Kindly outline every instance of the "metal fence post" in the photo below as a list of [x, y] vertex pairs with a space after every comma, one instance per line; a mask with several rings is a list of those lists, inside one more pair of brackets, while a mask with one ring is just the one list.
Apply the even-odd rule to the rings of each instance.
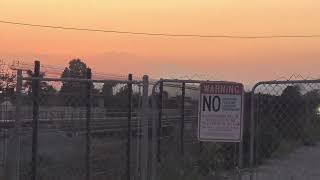
[[238, 167], [239, 173], [238, 171], [239, 175], [238, 180], [241, 180], [242, 179], [242, 175], [243, 161], [243, 139], [242, 141], [238, 143], [239, 147], [239, 159], [237, 160], [239, 160], [238, 164], [239, 163]]
[[148, 161], [149, 153], [148, 149], [149, 143], [149, 129], [148, 131], [149, 125], [149, 110], [148, 105], [149, 107], [148, 94], [149, 83], [148, 76], [146, 75], [144, 76], [143, 77], [143, 88], [142, 107], [142, 137], [143, 135], [142, 141], [141, 156], [141, 180], [148, 180]]
[[159, 152], [160, 154], [160, 141], [161, 121], [161, 115], [162, 103], [162, 89], [161, 85], [162, 83], [160, 79], [160, 92], [159, 97], [155, 92], [154, 93], [155, 89], [153, 89], [151, 94], [152, 96], [152, 144], [151, 163], [151, 180], [155, 180], [157, 177], [157, 162], [159, 162], [160, 157]]
[[[33, 109], [32, 132], [32, 152], [31, 179], [33, 180], [37, 180], [37, 163], [38, 143], [38, 124], [39, 104], [39, 93], [40, 81], [37, 79], [33, 79], [32, 81], [32, 85], [33, 103]], [[40, 77], [40, 62], [35, 60], [34, 73], [33, 77]]]
[[161, 80], [159, 90], [159, 105], [158, 120], [157, 137], [158, 135], [157, 144], [158, 142], [157, 148], [158, 146], [157, 153], [157, 159], [160, 164], [161, 160], [161, 143], [162, 127], [162, 116], [163, 100], [163, 83]]
[[181, 108], [181, 112], [180, 129], [180, 150], [182, 157], [184, 154], [184, 128], [185, 112], [185, 82], [183, 82], [182, 85], [182, 91]]
[[[241, 180], [242, 179], [242, 175], [243, 161], [243, 148], [244, 148], [243, 144], [244, 138], [243, 139], [244, 134], [243, 136], [244, 133], [242, 133], [241, 136], [242, 136], [241, 140], [238, 144], [239, 149], [238, 150], [238, 167], [239, 173], [238, 171], [239, 175], [238, 180]], [[246, 100], [245, 102], [246, 97], [244, 91], [243, 93], [242, 110], [244, 113], [245, 111], [245, 106], [246, 104], [245, 105]], [[244, 129], [244, 120], [245, 116], [243, 114], [242, 119], [243, 117], [242, 122], [242, 129]]]
[[18, 70], [17, 73], [17, 78], [16, 95], [17, 93], [16, 100], [16, 131], [18, 136], [17, 153], [17, 157], [16, 161], [17, 165], [16, 174], [16, 180], [19, 180], [20, 178], [20, 163], [21, 139], [22, 124], [21, 119], [21, 99], [22, 81], [22, 70]]
[[132, 110], [132, 82], [129, 81], [132, 81], [132, 74], [129, 74], [128, 77], [129, 82], [128, 83], [128, 111], [127, 128], [127, 180], [130, 180], [131, 176], [131, 135], [132, 133], [131, 128]]
[[249, 166], [251, 170], [250, 176], [250, 180], [254, 179], [253, 178], [254, 159], [255, 145], [255, 111], [255, 91], [256, 87], [260, 84], [256, 84], [252, 89], [251, 93], [250, 106], [250, 140], [250, 153], [249, 162]]
[[254, 91], [252, 91], [251, 94], [251, 107], [250, 111], [251, 109], [250, 131], [250, 167], [253, 168], [254, 160], [254, 134], [255, 130], [254, 125], [255, 127], [254, 118]]
[[20, 172], [20, 147], [21, 139], [20, 141], [21, 136], [20, 132], [21, 124], [21, 113], [20, 115], [21, 107], [21, 98], [22, 76], [22, 71], [18, 69], [17, 74], [16, 95], [15, 117], [14, 128], [9, 135], [9, 143], [6, 149], [4, 149], [4, 153], [3, 154], [8, 158], [3, 158], [4, 162], [3, 166], [4, 166], [5, 173], [4, 171], [4, 177], [8, 180], [17, 180], [21, 178], [19, 178]]
[[254, 109], [255, 107], [255, 119], [254, 124], [255, 122], [254, 136], [255, 134], [254, 141], [255, 146], [254, 153], [254, 166], [256, 166], [259, 161], [260, 151], [260, 143], [261, 139], [260, 134], [260, 124], [259, 119], [261, 119], [261, 103], [260, 105], [261, 101], [262, 97], [261, 98], [261, 94], [259, 91], [258, 96], [255, 100], [255, 104], [256, 102]]
[[[137, 132], [136, 141], [136, 159], [135, 176], [135, 180], [140, 180], [140, 167], [141, 161], [140, 163], [141, 157], [141, 120], [139, 117], [137, 120], [137, 124], [136, 129], [137, 127], [136, 134]], [[139, 86], [139, 96], [138, 105], [141, 110], [142, 97], [141, 90], [142, 85], [140, 83]]]
[[[90, 180], [90, 170], [91, 172], [90, 165], [90, 134], [91, 126], [90, 128], [91, 114], [91, 83], [93, 82], [89, 81], [88, 81], [87, 85], [86, 104], [86, 180]], [[91, 70], [90, 68], [87, 68], [87, 79], [91, 79], [92, 75]]]

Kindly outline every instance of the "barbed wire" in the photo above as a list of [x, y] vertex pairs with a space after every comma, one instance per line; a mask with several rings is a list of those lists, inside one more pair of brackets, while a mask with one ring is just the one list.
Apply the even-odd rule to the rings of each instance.
[[[168, 78], [173, 79], [177, 79], [194, 80], [207, 80], [216, 81], [214, 80], [220, 81], [225, 79], [223, 78], [218, 78], [221, 76], [217, 76], [205, 74], [194, 74], [192, 75], [175, 76], [171, 76]], [[298, 73], [294, 73], [289, 76], [281, 76], [277, 78], [270, 80], [273, 81], [283, 81], [300, 80], [311, 80], [320, 79], [320, 77], [316, 77], [308, 75], [309, 76], [304, 76]]]
[[[59, 66], [48, 65], [46, 64], [41, 64], [41, 71], [45, 73], [47, 75], [45, 76], [61, 77], [62, 73], [65, 69], [67, 67]], [[94, 72], [94, 70], [92, 75], [94, 79], [108, 79], [123, 80], [127, 80], [128, 76], [129, 75], [119, 74], [106, 73], [98, 72]], [[25, 71], [30, 70], [32, 71], [34, 64], [20, 61], [13, 61], [11, 64], [7, 63], [7, 64], [11, 69], [16, 70], [20, 69]], [[133, 78], [136, 79], [142, 79], [143, 76], [139, 75], [134, 75]]]
[[303, 75], [296, 73], [292, 74], [292, 75], [288, 77], [284, 76], [282, 76], [278, 78], [274, 79], [274, 81], [284, 81], [299, 80], [313, 80], [318, 79], [320, 78], [316, 78], [312, 76], [308, 76], [304, 77]]
[[[5, 69], [9, 69], [14, 70], [20, 69], [25, 71], [28, 70], [33, 70], [34, 64], [26, 62], [20, 61], [13, 61], [10, 63], [7, 61], [0, 59], [1, 72], [0, 73]], [[194, 73], [196, 74], [188, 75], [181, 75], [183, 76], [172, 75], [168, 76], [168, 79], [175, 79], [196, 80], [223, 80], [223, 78], [218, 78], [221, 76], [205, 74]], [[41, 71], [45, 73], [46, 76], [51, 77], [61, 77], [62, 73], [66, 67], [55, 65], [42, 64], [41, 67]], [[98, 72], [94, 72], [93, 70], [93, 79], [102, 80], [112, 79], [119, 80], [126, 80], [128, 79], [128, 75], [122, 74], [117, 74]], [[319, 79], [312, 76], [304, 76], [298, 73], [294, 73], [290, 76], [281, 76], [278, 78], [273, 79], [273, 81], [280, 81], [301, 80], [310, 80]], [[161, 79], [151, 78], [149, 76], [149, 84], [153, 85], [154, 84]], [[142, 80], [143, 76], [141, 75], [134, 75], [133, 78], [138, 80]], [[5, 66], [9, 68], [4, 68]]]
[[178, 79], [193, 80], [220, 80], [224, 78], [218, 78], [218, 76], [216, 75], [201, 74], [195, 73], [196, 74], [188, 75], [184, 75], [180, 76], [172, 75], [168, 77], [171, 79]]

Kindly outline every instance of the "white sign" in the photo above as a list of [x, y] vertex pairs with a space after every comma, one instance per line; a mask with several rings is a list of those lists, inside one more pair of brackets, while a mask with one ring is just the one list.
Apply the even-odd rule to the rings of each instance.
[[243, 85], [239, 83], [223, 82], [211, 83], [201, 83], [200, 88], [199, 114], [198, 123], [198, 137], [200, 141], [232, 142], [239, 142], [242, 140], [243, 106], [243, 93], [244, 95]]

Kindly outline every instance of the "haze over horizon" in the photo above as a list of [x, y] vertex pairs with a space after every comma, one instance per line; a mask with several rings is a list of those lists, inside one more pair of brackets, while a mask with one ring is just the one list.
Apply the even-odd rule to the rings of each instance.
[[[50, 29], [0, 24], [0, 38], [1, 42], [0, 59], [9, 60], [20, 60], [26, 62], [32, 62], [37, 59], [44, 64], [66, 66], [68, 61], [74, 58], [80, 58], [96, 71], [109, 73], [124, 74], [131, 73], [140, 75], [147, 74], [155, 78], [166, 77], [179, 77], [197, 75], [205, 75], [214, 79], [236, 81], [249, 85], [262, 80], [272, 80], [281, 77], [289, 77], [293, 74], [300, 74], [304, 77], [310, 77], [319, 78], [320, 56], [320, 38], [284, 38], [262, 39], [231, 39], [209, 38], [175, 37], [154, 37], [148, 36]], [[53, 0], [42, 1], [38, 0], [25, 1], [13, 0], [2, 0], [0, 4], [0, 20], [72, 27], [142, 32], [183, 34], [236, 35], [246, 36], [265, 35], [305, 35], [320, 34], [320, 26], [318, 22], [320, 17], [320, 1], [313, 0], [299, 1], [284, 0], [280, 2], [275, 0], [263, 1], [251, 1], [235, 0], [215, 1], [205, 0], [200, 2], [195, 0], [184, 1], [178, 0], [149, 1], [145, 0], [136, 1], [124, 0], [94, 1], [89, 2], [82, 0], [57, 1]]]

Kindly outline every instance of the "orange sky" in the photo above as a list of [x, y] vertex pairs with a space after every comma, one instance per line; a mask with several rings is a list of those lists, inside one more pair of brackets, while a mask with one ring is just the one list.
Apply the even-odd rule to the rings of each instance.
[[[44, 64], [53, 64], [64, 65], [72, 58], [78, 57], [83, 59], [95, 70], [101, 72], [126, 74], [130, 72], [136, 74], [148, 74], [154, 77], [173, 77], [190, 76], [197, 74], [224, 80], [240, 81], [246, 84], [252, 84], [260, 80], [276, 79], [283, 76], [290, 77], [291, 74], [297, 73], [305, 76], [320, 77], [319, 69], [320, 65], [320, 38], [306, 39], [209, 39], [173, 37], [157, 37], [135, 36], [103, 33], [79, 32], [64, 30], [43, 29], [0, 24], [0, 59], [11, 61], [19, 59], [28, 62], [38, 59]], [[320, 34], [320, 0], [280, 0], [270, 0], [266, 1], [248, 0], [165, 0], [158, 1], [142, 0], [94, 0], [90, 1], [84, 0], [31, 0], [27, 1], [19, 0], [0, 0], [0, 20], [24, 22], [38, 24], [46, 24], [64, 26], [131, 31], [181, 33], [186, 34], [259, 35]]]

